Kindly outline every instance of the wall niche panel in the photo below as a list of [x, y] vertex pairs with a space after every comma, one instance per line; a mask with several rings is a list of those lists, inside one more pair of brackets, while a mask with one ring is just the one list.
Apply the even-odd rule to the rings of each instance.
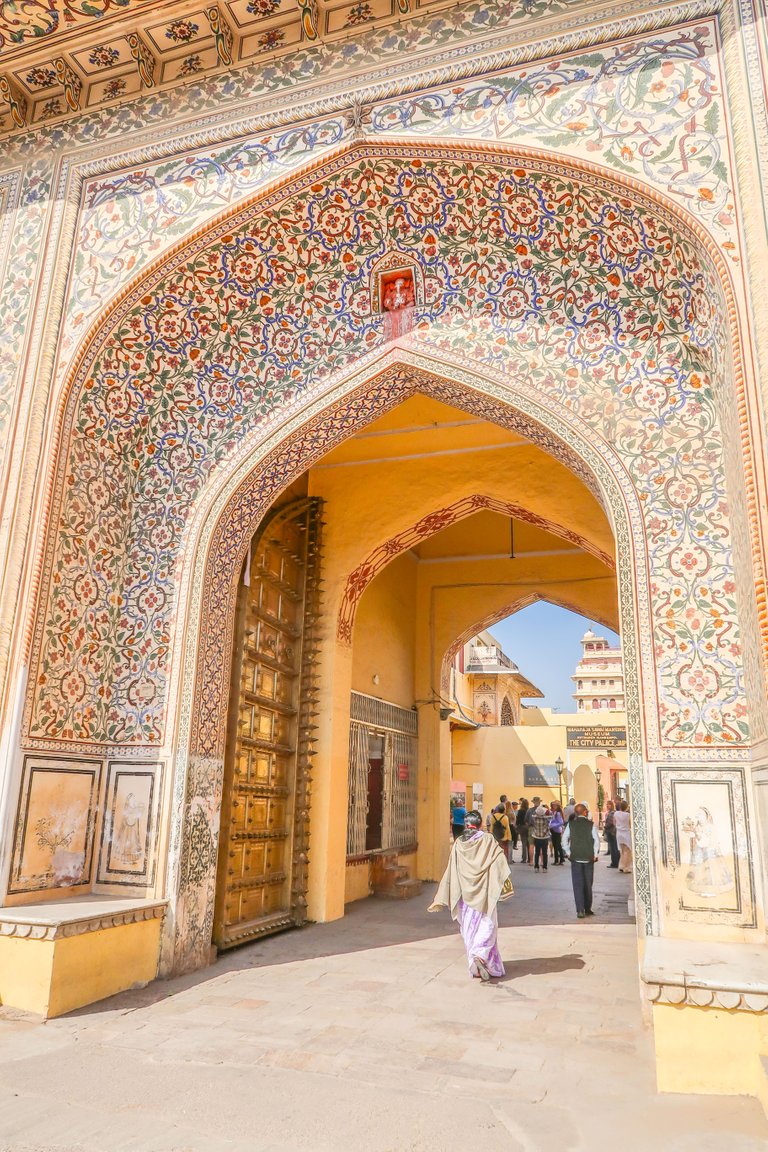
[[158, 761], [143, 763], [116, 760], [108, 762], [104, 819], [102, 824], [97, 881], [104, 884], [137, 887], [151, 887], [155, 880], [157, 859], [159, 812], [162, 787], [163, 764]]
[[704, 924], [728, 924], [739, 929], [756, 927], [754, 895], [753, 865], [749, 852], [749, 834], [744, 771], [740, 768], [726, 767], [722, 769], [660, 769], [659, 774], [664, 870], [662, 880], [667, 914], [671, 919]]
[[27, 755], [24, 759], [21, 788], [16, 820], [9, 894], [28, 893], [87, 885], [91, 882], [94, 837], [103, 764], [98, 760], [63, 760]]

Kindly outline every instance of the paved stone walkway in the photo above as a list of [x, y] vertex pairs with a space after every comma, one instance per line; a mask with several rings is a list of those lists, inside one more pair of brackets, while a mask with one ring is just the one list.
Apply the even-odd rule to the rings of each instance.
[[579, 922], [574, 918], [568, 866], [540, 875], [516, 862], [512, 870], [518, 894], [500, 908], [500, 940], [508, 976], [493, 987], [468, 979], [461, 941], [447, 914], [426, 916], [429, 895], [403, 904], [369, 900], [353, 906], [344, 921], [282, 935], [228, 954], [203, 974], [136, 991], [47, 1024], [0, 1009], [0, 1149], [5, 1152], [447, 1152], [466, 1148], [478, 1152], [757, 1152], [768, 1147], [768, 1129], [758, 1104], [745, 1098], [661, 1097], [654, 1093], [651, 1037], [641, 1024], [637, 987], [635, 930], [625, 914], [628, 878], [607, 870], [600, 859], [596, 919]]

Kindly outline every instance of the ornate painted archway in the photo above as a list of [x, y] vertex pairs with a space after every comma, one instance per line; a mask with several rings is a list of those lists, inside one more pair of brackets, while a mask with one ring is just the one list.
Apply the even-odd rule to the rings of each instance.
[[[464, 628], [447, 649], [442, 659], [440, 681], [442, 690], [447, 690], [451, 665], [456, 655], [464, 644], [484, 630], [491, 630], [494, 625], [542, 600], [578, 615], [583, 615], [583, 608], [560, 597], [555, 596], [550, 593], [544, 596], [536, 591], [515, 599], [502, 608], [498, 608]], [[593, 613], [590, 618], [608, 628], [614, 628], [614, 621], [609, 618], [607, 614], [602, 619]]]
[[478, 493], [434, 511], [380, 545], [367, 556], [348, 577], [338, 615], [337, 636], [343, 642], [351, 643], [357, 605], [367, 586], [392, 559], [435, 532], [481, 510], [493, 511], [508, 517], [514, 517], [541, 528], [564, 540], [568, 541], [604, 562], [609, 567], [614, 568], [614, 559], [568, 526], [550, 521], [513, 502], [500, 500]]
[[[653, 198], [587, 167], [495, 148], [379, 143], [355, 146], [223, 219], [147, 272], [106, 316], [84, 349], [71, 382], [46, 553], [23, 737], [26, 749], [117, 748], [136, 759], [162, 747], [175, 757], [176, 811], [186, 813], [171, 837], [171, 891], [178, 886], [177, 962], [199, 963], [205, 943], [223, 725], [222, 713], [235, 574], [258, 518], [289, 481], [340, 439], [418, 388], [521, 430], [583, 478], [607, 508], [616, 532], [624, 635], [638, 642], [634, 691], [633, 763], [741, 764], [748, 734], [717, 393], [730, 394], [726, 364], [739, 353], [722, 321], [728, 279], [695, 229]], [[423, 267], [424, 296], [411, 331], [391, 342], [382, 316], [372, 311], [371, 273], [393, 245]], [[653, 903], [647, 866], [638, 883], [650, 917]], [[741, 911], [722, 923], [748, 925]]]

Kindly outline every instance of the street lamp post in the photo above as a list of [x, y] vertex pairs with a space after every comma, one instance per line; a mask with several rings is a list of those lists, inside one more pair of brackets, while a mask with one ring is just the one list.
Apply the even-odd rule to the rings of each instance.
[[559, 794], [561, 810], [563, 809], [563, 779], [564, 763], [561, 757], [558, 757], [555, 762], [555, 766], [558, 774], [559, 784]]
[[[614, 783], [613, 772], [609, 772], [609, 799], [615, 799], [614, 788]], [[613, 748], [608, 748], [605, 753], [606, 757], [615, 761], [616, 757]]]
[[602, 774], [599, 766], [596, 766], [595, 771], [595, 777], [597, 785], [597, 797], [598, 819], [598, 829], [601, 830], [603, 826], [603, 818], [602, 814], [603, 808], [603, 791], [601, 785], [601, 778]]

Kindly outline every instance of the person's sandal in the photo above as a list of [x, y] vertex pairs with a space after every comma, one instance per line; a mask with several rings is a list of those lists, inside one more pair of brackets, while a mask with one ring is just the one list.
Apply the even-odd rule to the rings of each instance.
[[481, 980], [485, 983], [489, 982], [491, 978], [491, 975], [484, 961], [477, 958], [475, 962], [478, 969]]

